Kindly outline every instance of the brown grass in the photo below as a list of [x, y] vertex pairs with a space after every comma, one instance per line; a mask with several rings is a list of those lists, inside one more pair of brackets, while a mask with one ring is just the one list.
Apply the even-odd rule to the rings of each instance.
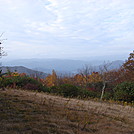
[[29, 91], [19, 90], [10, 90], [12, 89], [4, 91], [0, 91], [0, 134], [93, 134], [91, 133], [98, 134], [134, 134], [134, 108], [129, 106], [121, 106], [121, 105], [98, 102], [89, 100], [87, 101], [75, 99], [65, 98], [57, 96], [54, 96], [43, 93], [37, 93]]

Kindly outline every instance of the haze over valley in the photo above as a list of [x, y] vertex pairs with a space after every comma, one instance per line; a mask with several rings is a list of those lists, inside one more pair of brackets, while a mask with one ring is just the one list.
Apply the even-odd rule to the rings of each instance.
[[[74, 73], [78, 73], [78, 70], [82, 69], [85, 66], [90, 66], [95, 67], [93, 68], [97, 70], [99, 66], [104, 64], [104, 61], [102, 60], [78, 60], [56, 59], [18, 59], [20, 60], [3, 61], [3, 66], [7, 66], [11, 67], [16, 66], [23, 66], [34, 70], [41, 71], [45, 73], [51, 73], [53, 69], [58, 73], [62, 73], [65, 74], [69, 73], [73, 74]], [[109, 68], [110, 69], [117, 69], [122, 65], [124, 61], [122, 60], [117, 60], [115, 61], [105, 61], [105, 63], [109, 63], [111, 64]]]

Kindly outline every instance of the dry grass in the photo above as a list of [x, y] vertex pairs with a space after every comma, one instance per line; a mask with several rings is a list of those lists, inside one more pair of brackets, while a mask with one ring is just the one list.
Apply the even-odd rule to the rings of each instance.
[[8, 90], [4, 91], [0, 91], [0, 134], [93, 134], [91, 133], [98, 134], [134, 134], [134, 108], [129, 106], [124, 106], [113, 104], [104, 103], [92, 101], [86, 101], [74, 99], [65, 98], [57, 96], [54, 96], [43, 93], [37, 93], [28, 91], [18, 90]]

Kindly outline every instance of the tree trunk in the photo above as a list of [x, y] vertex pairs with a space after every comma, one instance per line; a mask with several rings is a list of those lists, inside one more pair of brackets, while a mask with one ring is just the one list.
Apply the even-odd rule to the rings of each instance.
[[106, 85], [106, 83], [104, 81], [102, 91], [100, 99], [101, 101], [103, 98]]

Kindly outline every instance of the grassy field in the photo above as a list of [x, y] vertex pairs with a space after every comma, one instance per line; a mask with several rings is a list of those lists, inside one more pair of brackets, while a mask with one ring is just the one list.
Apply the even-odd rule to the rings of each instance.
[[55, 96], [43, 93], [39, 93], [30, 91], [8, 89], [8, 90], [4, 91], [0, 90], [0, 134], [93, 134], [134, 134], [134, 108], [129, 106], [122, 106], [120, 105], [107, 103], [88, 100], [80, 100], [76, 99], [64, 98], [59, 96]]

